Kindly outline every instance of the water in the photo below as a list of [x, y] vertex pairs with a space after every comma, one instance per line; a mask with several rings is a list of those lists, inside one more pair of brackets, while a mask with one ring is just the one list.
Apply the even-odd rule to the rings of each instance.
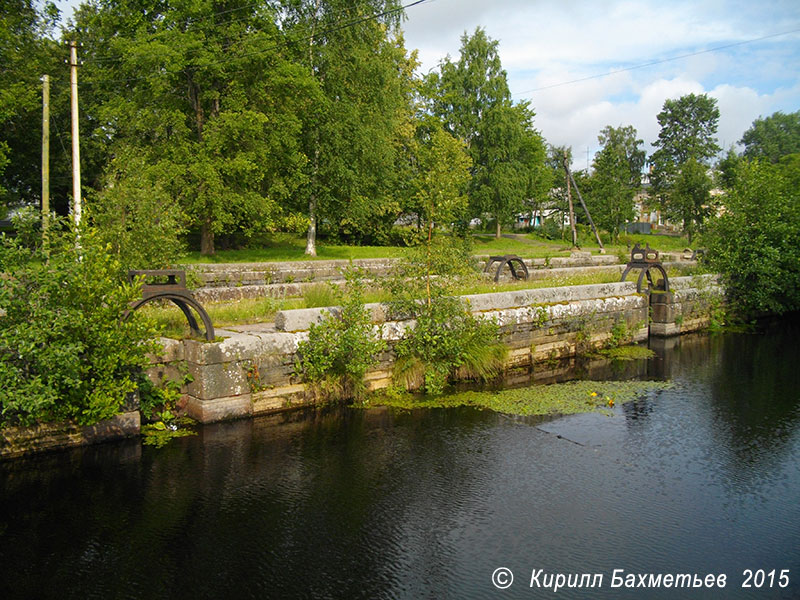
[[[603, 573], [603, 587], [588, 590], [560, 589], [557, 598], [799, 598], [800, 594], [800, 332], [797, 320], [782, 322], [767, 335], [735, 334], [682, 338], [674, 348], [659, 349], [660, 357], [635, 367], [650, 377], [672, 377], [676, 386], [619, 408], [613, 417], [591, 414], [552, 420], [520, 419], [472, 409], [413, 411], [336, 409], [207, 426], [198, 437], [177, 439], [161, 451], [128, 442], [0, 464], [0, 598], [531, 598], [552, 596], [552, 591], [528, 587], [535, 568], [544, 574]], [[629, 573], [726, 573], [726, 589], [611, 589], [614, 568]], [[773, 587], [741, 589], [744, 569], [775, 571]], [[510, 568], [516, 579], [502, 592], [492, 585], [491, 575], [499, 567]], [[778, 588], [780, 570], [789, 569], [789, 587]]]

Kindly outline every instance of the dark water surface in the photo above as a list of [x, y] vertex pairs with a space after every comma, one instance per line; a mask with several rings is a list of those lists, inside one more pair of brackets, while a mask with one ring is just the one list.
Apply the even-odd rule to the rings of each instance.
[[[414, 411], [339, 409], [206, 426], [198, 437], [178, 439], [160, 451], [130, 442], [0, 464], [0, 598], [546, 598], [800, 598], [800, 349], [798, 320], [787, 320], [764, 335], [732, 334], [684, 338], [657, 350], [660, 356], [637, 367], [651, 377], [674, 379], [675, 387], [616, 409], [615, 416], [581, 415], [542, 422], [469, 409]], [[637, 574], [727, 574], [726, 589], [611, 589], [614, 568]], [[601, 588], [548, 590], [529, 587], [533, 570], [546, 574], [603, 573]], [[759, 588], [741, 589], [745, 569], [777, 572]], [[495, 589], [491, 577], [497, 567], [508, 567], [516, 577], [508, 590]], [[782, 569], [788, 569], [788, 588], [777, 587]]]

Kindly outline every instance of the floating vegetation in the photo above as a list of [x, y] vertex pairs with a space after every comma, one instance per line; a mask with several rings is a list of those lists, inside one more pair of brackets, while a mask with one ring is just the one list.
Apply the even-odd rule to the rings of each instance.
[[197, 423], [189, 417], [178, 418], [171, 422], [160, 421], [150, 424], [142, 426], [141, 431], [143, 444], [160, 448], [164, 446], [172, 440], [176, 438], [197, 435], [197, 432], [190, 428]]
[[408, 410], [419, 408], [450, 408], [466, 406], [487, 409], [506, 414], [525, 416], [544, 415], [562, 415], [604, 411], [633, 400], [650, 392], [666, 389], [672, 386], [671, 382], [653, 381], [575, 381], [562, 383], [496, 391], [470, 391], [433, 397], [393, 391], [373, 395], [363, 406], [386, 406]]
[[627, 345], [601, 350], [595, 353], [599, 357], [614, 360], [628, 361], [653, 358], [656, 355], [654, 351], [643, 346], [635, 345]]

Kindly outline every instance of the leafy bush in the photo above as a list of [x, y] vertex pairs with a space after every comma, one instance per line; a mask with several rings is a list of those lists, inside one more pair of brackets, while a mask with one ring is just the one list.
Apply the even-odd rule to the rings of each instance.
[[364, 291], [363, 275], [358, 269], [345, 270], [346, 285], [341, 300], [341, 307], [320, 324], [312, 324], [309, 333], [309, 339], [300, 343], [298, 347], [298, 370], [309, 383], [325, 398], [361, 397], [366, 389], [364, 378], [370, 367], [376, 363], [378, 354], [385, 348], [385, 343], [375, 331], [372, 324], [370, 312], [365, 308], [363, 299]]
[[71, 418], [81, 424], [91, 424], [117, 414], [128, 393], [136, 390], [136, 374], [146, 363], [147, 352], [156, 350], [156, 331], [140, 318], [120, 319], [131, 301], [139, 295], [139, 287], [119, 280], [120, 265], [108, 246], [98, 243], [97, 232], [90, 230], [60, 232], [53, 228], [49, 236], [49, 251], [46, 255], [41, 245], [27, 246], [17, 239], [0, 238], [0, 399], [0, 423], [24, 425]]
[[120, 265], [121, 276], [125, 277], [129, 269], [163, 269], [174, 265], [186, 251], [180, 237], [185, 233], [186, 217], [182, 214], [179, 207], [158, 183], [148, 181], [136, 174], [125, 176], [118, 176], [101, 192], [95, 195], [87, 206], [88, 217], [97, 230], [98, 241], [103, 244], [109, 244]]
[[710, 222], [704, 241], [708, 249], [706, 258], [711, 268], [719, 272], [731, 300], [739, 311], [747, 315], [767, 313], [779, 314], [800, 309], [800, 199], [797, 185], [800, 181], [800, 164], [773, 165], [757, 161], [751, 162], [743, 161], [736, 167], [734, 184], [724, 197], [725, 210], [721, 216]]
[[558, 240], [562, 239], [562, 229], [558, 222], [555, 219], [549, 218], [544, 220], [540, 229], [539, 230], [542, 237], [549, 240]]
[[431, 240], [428, 244], [414, 248], [400, 264], [389, 283], [393, 299], [388, 305], [389, 312], [397, 317], [415, 319], [416, 323], [396, 346], [397, 360], [394, 370], [395, 379], [408, 389], [422, 389], [429, 393], [440, 393], [451, 375], [464, 378], [489, 379], [501, 372], [507, 352], [506, 347], [498, 342], [499, 331], [495, 322], [475, 318], [461, 300], [453, 295], [456, 288], [475, 275], [474, 263], [471, 259], [468, 241], [452, 236], [439, 236]]

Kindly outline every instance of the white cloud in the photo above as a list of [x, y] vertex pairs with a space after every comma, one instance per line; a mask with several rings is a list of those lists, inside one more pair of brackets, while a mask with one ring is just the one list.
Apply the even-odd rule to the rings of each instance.
[[[549, 143], [573, 146], [577, 168], [585, 168], [587, 146], [591, 157], [597, 149], [597, 133], [607, 125], [635, 125], [648, 150], [658, 134], [657, 115], [666, 99], [690, 93], [708, 93], [720, 102], [719, 144], [734, 144], [755, 118], [780, 110], [790, 112], [800, 109], [800, 84], [796, 83], [800, 65], [800, 34], [772, 38], [763, 42], [730, 46], [767, 35], [800, 28], [800, 16], [793, 1], [773, 0], [756, 4], [742, 0], [710, 0], [700, 3], [688, 0], [669, 2], [614, 0], [552, 2], [513, 0], [435, 0], [408, 10], [409, 21], [405, 24], [407, 48], [420, 48], [421, 72], [427, 72], [448, 54], [458, 59], [461, 35], [481, 25], [492, 39], [498, 40], [500, 56], [515, 100], [529, 99], [537, 114], [536, 124]], [[678, 60], [667, 60], [692, 53], [698, 54]], [[706, 52], [714, 48], [728, 45], [726, 50]], [[652, 61], [659, 64], [631, 69]]]

